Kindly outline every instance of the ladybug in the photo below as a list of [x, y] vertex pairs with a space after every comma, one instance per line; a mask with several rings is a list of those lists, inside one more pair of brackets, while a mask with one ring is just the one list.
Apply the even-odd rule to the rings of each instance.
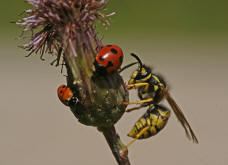
[[106, 74], [110, 74], [118, 70], [120, 67], [122, 63], [123, 59], [123, 53], [120, 47], [119, 47], [115, 45], [107, 45], [103, 47], [102, 47], [100, 51], [97, 55], [94, 63], [95, 69], [97, 73]]
[[70, 88], [65, 85], [60, 85], [57, 91], [58, 96], [60, 100], [64, 105], [68, 106], [72, 106], [76, 104], [76, 103], [80, 101], [78, 99], [75, 95]]

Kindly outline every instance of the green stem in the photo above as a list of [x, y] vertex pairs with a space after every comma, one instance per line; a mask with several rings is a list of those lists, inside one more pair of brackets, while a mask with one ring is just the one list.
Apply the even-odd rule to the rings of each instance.
[[127, 156], [127, 154], [123, 157], [121, 154], [125, 146], [121, 141], [119, 135], [117, 134], [114, 126], [113, 126], [109, 128], [106, 128], [98, 129], [102, 131], [104, 136], [105, 136], [106, 140], [107, 141], [112, 152], [115, 158], [119, 165], [130, 165], [130, 162]]

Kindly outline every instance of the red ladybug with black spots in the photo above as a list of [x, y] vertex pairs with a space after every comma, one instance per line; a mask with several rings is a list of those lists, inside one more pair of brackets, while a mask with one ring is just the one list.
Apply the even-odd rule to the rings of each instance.
[[79, 102], [79, 101], [75, 94], [68, 86], [64, 85], [60, 85], [58, 88], [57, 93], [60, 100], [64, 105], [69, 106], [73, 106]]
[[102, 47], [99, 53], [97, 55], [94, 64], [96, 72], [96, 73], [105, 74], [112, 74], [114, 72], [118, 71], [122, 63], [123, 59], [123, 53], [120, 47], [119, 47], [115, 45], [107, 45], [103, 47]]

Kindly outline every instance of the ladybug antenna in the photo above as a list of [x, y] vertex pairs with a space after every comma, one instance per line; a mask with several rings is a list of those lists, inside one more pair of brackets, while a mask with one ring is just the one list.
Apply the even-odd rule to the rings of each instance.
[[135, 59], [136, 57], [137, 62], [138, 61], [140, 67], [140, 71], [142, 69], [143, 65], [140, 59], [136, 54], [132, 53], [131, 52], [131, 57], [132, 55]]
[[125, 66], [118, 71], [118, 73], [120, 73], [126, 69], [138, 63], [139, 62], [133, 62], [135, 63], [131, 63]]

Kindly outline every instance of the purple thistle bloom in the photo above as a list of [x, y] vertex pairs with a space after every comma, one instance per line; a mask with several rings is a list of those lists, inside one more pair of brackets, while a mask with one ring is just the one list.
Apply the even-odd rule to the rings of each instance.
[[[104, 5], [106, 4], [106, 0], [97, 1], [95, 0], [27, 0], [27, 2], [33, 6], [33, 9], [28, 9], [23, 12], [28, 16], [19, 20], [15, 23], [23, 27], [23, 32], [32, 31], [31, 35], [25, 38], [31, 37], [31, 41], [21, 47], [29, 51], [28, 57], [33, 53], [41, 53], [41, 58], [43, 61], [43, 54], [47, 52], [51, 54], [57, 55], [57, 59], [53, 61], [59, 66], [59, 62], [63, 47], [65, 41], [69, 41], [69, 44], [72, 45], [72, 41], [77, 37], [75, 34], [75, 30], [77, 31], [84, 30], [85, 36], [92, 36], [97, 45], [99, 49], [102, 45], [97, 36], [95, 30], [95, 23], [97, 20], [101, 21], [104, 26], [109, 25], [108, 16], [100, 12], [104, 9]], [[74, 56], [77, 56], [77, 53], [71, 45]], [[37, 31], [36, 33], [32, 33], [35, 31]]]

